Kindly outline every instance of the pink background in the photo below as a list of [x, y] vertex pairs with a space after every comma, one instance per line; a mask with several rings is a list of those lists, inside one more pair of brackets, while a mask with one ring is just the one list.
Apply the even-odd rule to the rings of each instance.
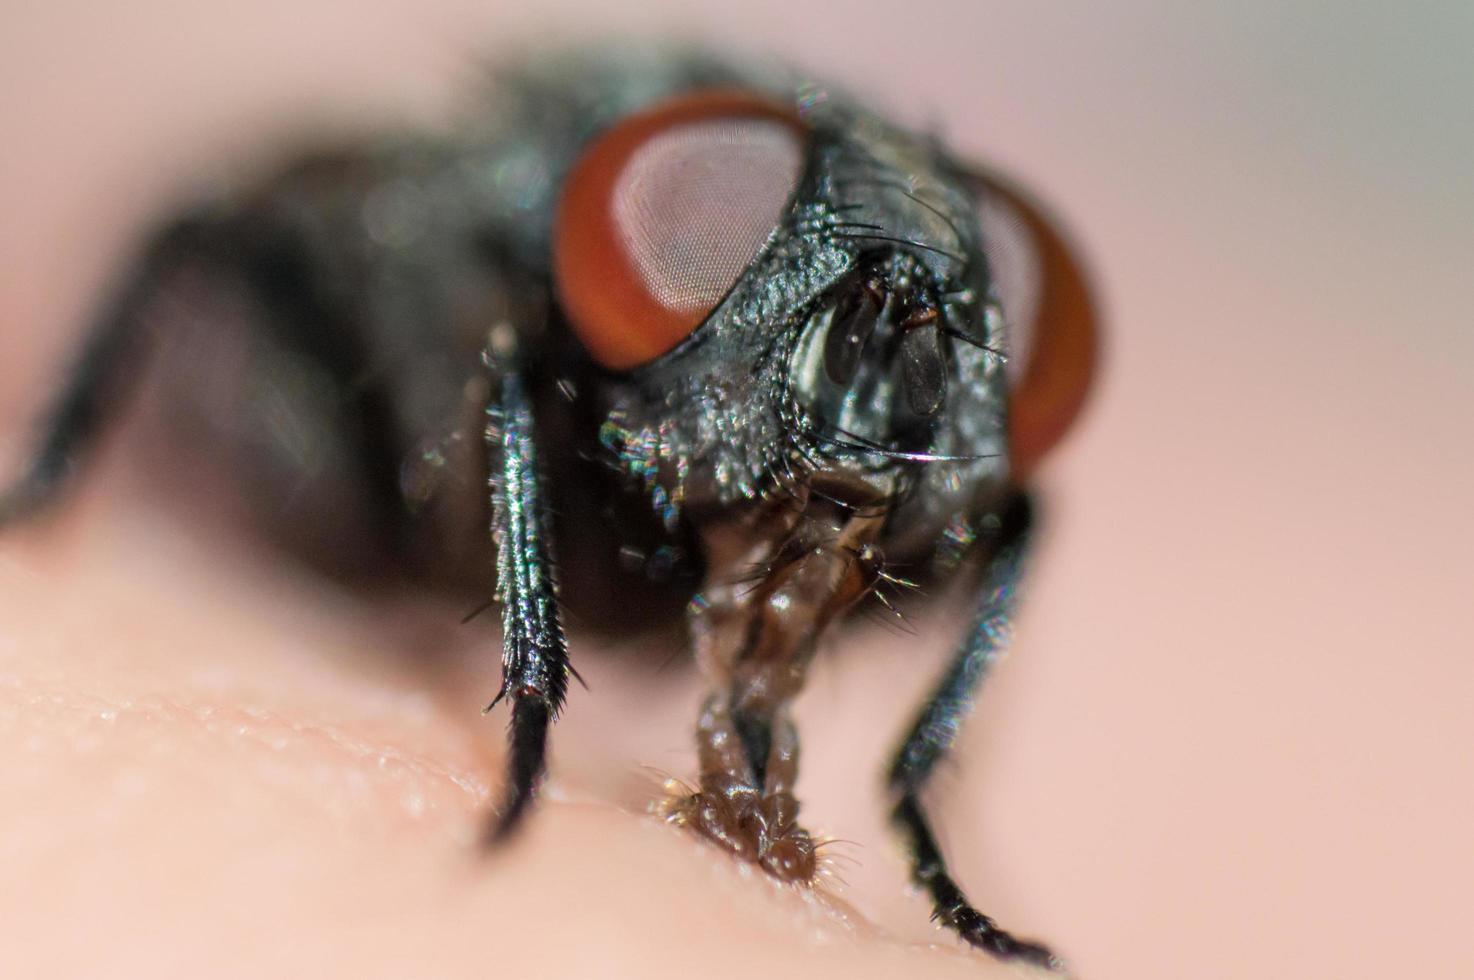
[[[277, 132], [362, 115], [432, 113], [481, 49], [582, 33], [680, 31], [725, 46], [781, 53], [940, 130], [959, 148], [1015, 173], [1066, 216], [1100, 284], [1110, 321], [1103, 378], [1081, 428], [1043, 473], [1049, 525], [1014, 654], [989, 690], [940, 801], [957, 861], [1000, 917], [1055, 940], [1087, 979], [1474, 977], [1474, 854], [1469, 815], [1474, 799], [1474, 671], [1468, 627], [1474, 552], [1473, 299], [1474, 15], [1468, 5], [1268, 4], [719, 3], [507, 6], [463, 0], [101, 4], [4, 2], [0, 26], [0, 442], [11, 459], [101, 281], [139, 226], [193, 175], [234, 167]], [[919, 669], [911, 642], [878, 634], [848, 657], [827, 657], [802, 708], [812, 753], [852, 751], [870, 776], [902, 708], [864, 694], [892, 683], [918, 691], [944, 640]], [[885, 922], [907, 921], [879, 821], [839, 803], [859, 764], [804, 773], [813, 819], [864, 842], [848, 901]], [[648, 721], [660, 731], [615, 765], [685, 769], [688, 700]], [[618, 720], [581, 694], [565, 723], [569, 745]]]

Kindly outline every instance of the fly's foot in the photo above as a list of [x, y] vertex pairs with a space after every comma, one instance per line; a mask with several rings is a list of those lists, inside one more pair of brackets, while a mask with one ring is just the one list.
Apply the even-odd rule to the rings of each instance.
[[758, 865], [775, 878], [788, 883], [811, 884], [817, 871], [816, 843], [808, 832], [797, 824], [798, 803], [791, 794], [782, 792], [764, 796], [752, 789], [735, 789], [725, 792], [703, 791], [673, 795], [667, 798], [660, 811], [669, 822], [685, 827], [721, 846], [742, 860]]
[[967, 944], [1003, 959], [1021, 961], [1050, 971], [1063, 972], [1064, 966], [1060, 959], [1054, 955], [1048, 947], [1036, 942], [1020, 939], [999, 928], [992, 919], [964, 902], [953, 907], [938, 911], [933, 917], [957, 932]]

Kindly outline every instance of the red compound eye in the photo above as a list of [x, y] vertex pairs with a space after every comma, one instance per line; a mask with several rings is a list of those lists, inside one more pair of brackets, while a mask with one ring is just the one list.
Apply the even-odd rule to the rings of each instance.
[[1060, 233], [1025, 195], [990, 174], [974, 174], [989, 265], [997, 282], [1013, 350], [1009, 429], [1012, 467], [1016, 478], [1025, 478], [1069, 430], [1081, 410], [1096, 373], [1098, 354], [1098, 317], [1082, 267]]
[[806, 130], [792, 110], [747, 92], [719, 90], [682, 97], [626, 119], [596, 140], [576, 164], [565, 185], [554, 229], [554, 276], [560, 300], [576, 335], [599, 363], [616, 371], [640, 366], [677, 346], [706, 318], [736, 282], [781, 221], [801, 177]]

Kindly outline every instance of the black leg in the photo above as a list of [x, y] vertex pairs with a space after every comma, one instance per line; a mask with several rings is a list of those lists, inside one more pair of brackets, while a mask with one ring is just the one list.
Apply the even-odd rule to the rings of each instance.
[[[25, 471], [12, 485], [0, 491], [0, 526], [30, 516], [55, 500], [139, 378], [146, 309], [173, 275], [189, 263], [210, 276], [237, 282], [261, 304], [260, 326], [284, 351], [311, 362], [334, 386], [342, 401], [353, 406], [342, 418], [372, 504], [382, 539], [401, 549], [409, 524], [399, 485], [400, 442], [389, 393], [374, 378], [349, 312], [321, 292], [313, 259], [291, 229], [266, 223], [186, 218], [153, 237], [122, 290], [115, 295], [89, 335], [54, 404], [42, 421], [40, 439]], [[198, 315], [208, 318], [212, 311], [206, 306]]]
[[1019, 496], [1004, 512], [1003, 523], [985, 573], [982, 596], [975, 619], [947, 671], [921, 711], [893, 761], [887, 780], [896, 800], [891, 818], [904, 836], [911, 856], [913, 880], [933, 898], [933, 917], [958, 933], [966, 942], [1001, 958], [1019, 960], [1057, 970], [1062, 965], [1044, 945], [1015, 938], [973, 907], [949, 873], [925, 812], [920, 794], [941, 757], [950, 749], [973, 702], [974, 694], [992, 665], [1006, 650], [1017, 591], [1030, 538], [1033, 511], [1027, 497]]
[[571, 669], [557, 607], [550, 536], [550, 519], [540, 487], [531, 400], [524, 371], [514, 358], [500, 359], [489, 353], [494, 389], [486, 433], [489, 452], [494, 536], [498, 551], [498, 596], [503, 612], [503, 676], [501, 688], [488, 710], [505, 698], [512, 702], [507, 798], [489, 836], [492, 843], [501, 843], [515, 830], [533, 798], [544, 769], [547, 730], [563, 705]]
[[39, 439], [23, 472], [14, 482], [0, 490], [0, 527], [25, 519], [53, 503], [65, 489], [69, 479], [90, 451], [138, 377], [137, 369], [143, 309], [155, 294], [160, 283], [198, 241], [203, 225], [183, 220], [155, 237], [123, 288], [114, 295], [88, 336], [61, 390], [39, 426]]
[[359, 468], [359, 475], [381, 541], [402, 557], [409, 548], [412, 526], [400, 483], [400, 469], [406, 453], [392, 393], [382, 371], [374, 364], [363, 320], [367, 314], [352, 307], [356, 299], [327, 288], [322, 258], [311, 251], [301, 231], [288, 223], [246, 216], [221, 229], [204, 256], [219, 274], [238, 277], [262, 307], [261, 330], [286, 352], [311, 364], [328, 380], [343, 409], [336, 420]]

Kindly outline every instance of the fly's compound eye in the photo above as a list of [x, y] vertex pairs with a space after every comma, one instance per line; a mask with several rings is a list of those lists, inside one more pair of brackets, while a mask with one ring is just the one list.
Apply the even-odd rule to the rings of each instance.
[[558, 296], [572, 329], [595, 360], [609, 369], [622, 370], [643, 365], [676, 347], [700, 325], [736, 283], [780, 223], [790, 205], [802, 173], [806, 139], [804, 127], [792, 110], [745, 92], [714, 91], [677, 99], [626, 119], [596, 140], [578, 161], [565, 184], [554, 230], [554, 274]]
[[974, 174], [970, 177], [980, 205], [979, 220], [987, 242], [987, 256], [1009, 325], [1012, 363], [1010, 419], [1011, 463], [1016, 476], [1025, 477], [1074, 425], [1097, 372], [1099, 317], [1084, 270], [1062, 233], [1026, 195], [991, 174]]

